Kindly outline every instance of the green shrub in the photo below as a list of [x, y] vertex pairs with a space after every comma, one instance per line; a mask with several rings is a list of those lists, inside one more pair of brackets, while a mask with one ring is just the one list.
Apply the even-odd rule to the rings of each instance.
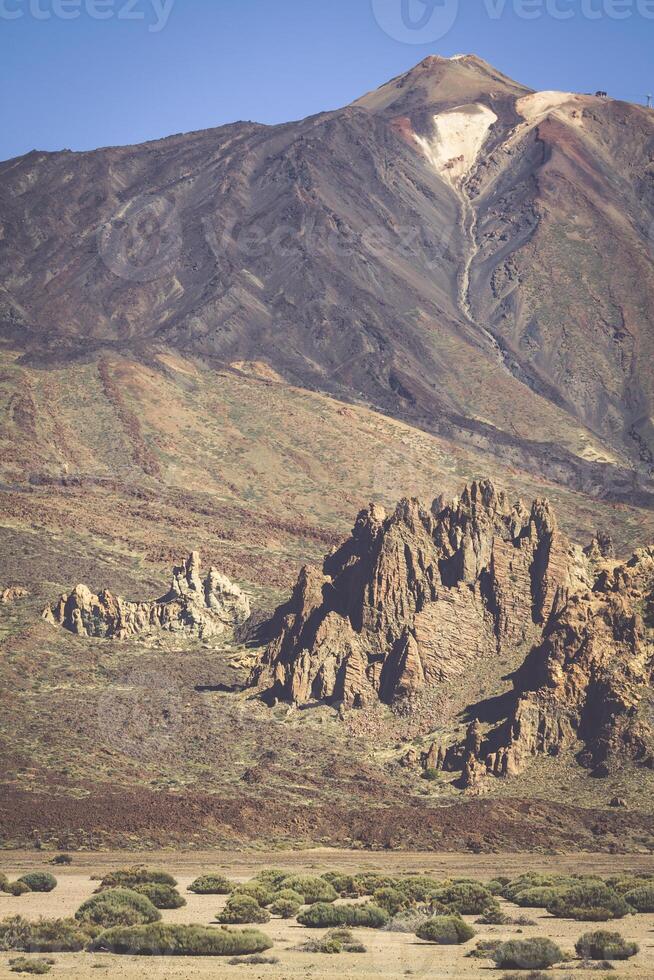
[[9, 880], [7, 876], [3, 873], [0, 872], [0, 891], [4, 891], [7, 884], [8, 884]]
[[335, 890], [340, 897], [358, 897], [360, 893], [356, 885], [354, 877], [351, 875], [329, 872], [322, 876]]
[[405, 893], [395, 888], [385, 887], [376, 890], [373, 895], [373, 903], [386, 911], [392, 916], [410, 904], [410, 900]]
[[226, 877], [216, 874], [211, 874], [198, 877], [187, 887], [189, 891], [199, 894], [230, 894], [236, 886], [235, 882], [229, 881]]
[[424, 770], [422, 774], [422, 779], [429, 781], [438, 781], [441, 777], [441, 772], [437, 769], [433, 768], [429, 768]]
[[164, 910], [181, 908], [187, 904], [185, 899], [181, 896], [175, 888], [169, 885], [149, 883], [135, 885], [133, 888], [134, 891], [147, 897], [157, 909]]
[[25, 947], [25, 943], [29, 941], [32, 925], [29, 921], [20, 916], [13, 916], [0, 921], [0, 951], [13, 950], [23, 950]]
[[37, 871], [28, 873], [20, 877], [18, 881], [25, 883], [32, 892], [50, 892], [57, 886], [57, 879], [49, 872], [42, 872]]
[[530, 939], [520, 940], [511, 940], [500, 944], [492, 956], [499, 968], [524, 969], [536, 970], [545, 969], [564, 960], [565, 956], [561, 949], [550, 939], [542, 937], [535, 937]]
[[291, 900], [277, 897], [270, 907], [270, 913], [283, 919], [289, 919], [295, 917], [302, 906], [302, 902], [298, 902]]
[[504, 887], [502, 893], [503, 897], [510, 901], [514, 901], [517, 894], [530, 888], [543, 887], [554, 887], [554, 876], [533, 872], [528, 872], [511, 879]]
[[511, 879], [505, 876], [498, 876], [485, 883], [485, 887], [495, 896], [499, 896], [503, 894], [504, 890], [510, 883]]
[[325, 928], [339, 926], [363, 926], [373, 928], [381, 928], [388, 920], [388, 914], [383, 910], [371, 904], [352, 904], [334, 905], [327, 903], [316, 903], [306, 910], [300, 913], [297, 918], [298, 923], [310, 928]]
[[418, 902], [425, 902], [437, 891], [441, 888], [443, 883], [427, 876], [410, 876], [398, 880], [396, 884], [396, 889], [405, 894], [411, 901]]
[[495, 899], [483, 885], [475, 882], [460, 882], [444, 887], [433, 893], [433, 900], [445, 906], [451, 911], [461, 915], [468, 914], [483, 914], [487, 909], [495, 904]]
[[415, 934], [418, 928], [425, 922], [432, 917], [430, 910], [424, 906], [420, 906], [403, 910], [392, 917], [384, 927], [386, 931]]
[[107, 890], [94, 895], [83, 903], [75, 914], [75, 918], [81, 922], [101, 926], [106, 929], [116, 926], [129, 926], [153, 923], [161, 919], [161, 914], [147, 897], [132, 890], [115, 888]]
[[339, 897], [337, 892], [333, 886], [323, 878], [309, 875], [292, 875], [287, 877], [283, 880], [282, 887], [285, 889], [291, 889], [297, 892], [303, 896], [304, 904], [314, 904], [318, 902], [330, 902], [334, 901]]
[[535, 886], [520, 892], [515, 896], [514, 901], [518, 906], [525, 908], [547, 908], [558, 896], [561, 890], [551, 886]]
[[92, 951], [104, 951], [119, 954], [161, 956], [229, 956], [259, 953], [271, 948], [272, 944], [268, 937], [257, 930], [235, 930], [219, 929], [198, 925], [180, 925], [165, 923], [158, 923], [148, 925], [112, 928], [104, 932], [93, 941], [90, 947]]
[[654, 885], [642, 885], [624, 893], [624, 900], [639, 913], [649, 913], [654, 912]]
[[639, 950], [639, 946], [634, 942], [625, 940], [620, 933], [603, 930], [583, 934], [575, 944], [576, 953], [584, 960], [625, 960], [635, 955]]
[[288, 872], [278, 869], [263, 869], [254, 876], [254, 880], [265, 886], [269, 890], [275, 891], [281, 887], [284, 880], [288, 876]]
[[338, 954], [342, 952], [357, 953], [363, 953], [367, 952], [366, 947], [356, 941], [350, 930], [342, 928], [336, 928], [328, 932], [321, 938], [308, 940], [302, 947], [302, 951], [315, 953]]
[[34, 975], [43, 975], [49, 973], [54, 962], [53, 960], [40, 959], [36, 960], [23, 957], [10, 960], [10, 968], [11, 972], [22, 973], [26, 973]]
[[502, 911], [502, 910], [498, 905], [490, 909], [477, 919], [475, 920], [475, 924], [488, 925], [507, 925], [512, 923], [511, 917]]
[[274, 956], [265, 956], [258, 954], [254, 954], [249, 956], [237, 956], [232, 958], [228, 961], [229, 965], [275, 965], [279, 963], [279, 958]]
[[8, 882], [4, 888], [3, 891], [15, 897], [18, 897], [24, 894], [31, 892], [32, 890], [26, 883], [20, 880]]
[[284, 888], [275, 893], [275, 901], [282, 900], [290, 901], [296, 903], [300, 906], [304, 904], [303, 896], [298, 892], [289, 888]]
[[73, 860], [70, 854], [65, 853], [61, 853], [54, 856], [50, 863], [53, 865], [68, 866], [72, 864]]
[[562, 918], [570, 918], [583, 921], [604, 921], [614, 918], [622, 918], [632, 910], [623, 897], [603, 884], [589, 883], [585, 882], [558, 892], [553, 900], [548, 904], [547, 909], [552, 915]]
[[364, 872], [354, 876], [354, 885], [357, 896], [371, 896], [377, 888], [388, 887], [397, 887], [398, 879], [394, 877], [374, 872]]
[[261, 907], [265, 907], [271, 903], [275, 897], [273, 891], [261, 883], [256, 881], [250, 881], [238, 885], [233, 889], [232, 894], [247, 895], [255, 899]]
[[0, 925], [0, 949], [27, 952], [76, 952], [84, 949], [90, 937], [89, 931], [80, 923], [73, 919], [60, 919], [50, 920], [41, 918], [35, 922], [30, 922], [19, 916], [4, 920]]
[[229, 898], [224, 909], [217, 917], [219, 922], [227, 924], [261, 924], [269, 921], [271, 915], [260, 906], [256, 899], [250, 895], [233, 893]]
[[168, 873], [161, 871], [149, 869], [143, 866], [138, 865], [112, 872], [102, 878], [98, 891], [114, 888], [131, 888], [135, 885], [145, 883], [168, 885], [172, 887], [177, 887], [177, 881]]
[[418, 938], [434, 943], [445, 945], [463, 944], [475, 936], [475, 930], [457, 915], [447, 915], [434, 917], [421, 924], [416, 931]]

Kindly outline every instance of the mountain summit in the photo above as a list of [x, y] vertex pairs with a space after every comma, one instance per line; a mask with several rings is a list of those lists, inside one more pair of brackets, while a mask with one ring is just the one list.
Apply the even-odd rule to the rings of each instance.
[[4, 344], [34, 360], [87, 358], [92, 351], [115, 348], [147, 361], [153, 350], [172, 350], [222, 366], [255, 361], [290, 383], [351, 400], [575, 489], [650, 504], [654, 461], [654, 323], [654, 280], [651, 233], [654, 217], [654, 113], [635, 105], [573, 93], [533, 93], [471, 54], [450, 59], [433, 56], [344, 109], [275, 127], [240, 123], [136, 146], [77, 153], [34, 153], [0, 164], [0, 319]]

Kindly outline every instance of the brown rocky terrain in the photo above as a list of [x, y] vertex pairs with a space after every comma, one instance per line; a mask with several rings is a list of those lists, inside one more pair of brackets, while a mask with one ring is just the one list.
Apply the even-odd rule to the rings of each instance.
[[[619, 556], [654, 542], [651, 474], [652, 114], [637, 106], [564, 93], [532, 93], [475, 58], [431, 59], [346, 108], [280, 127], [248, 123], [95, 153], [35, 153], [0, 164], [0, 687], [0, 828], [0, 843], [95, 847], [268, 841], [393, 848], [651, 850], [654, 771], [649, 768], [649, 608], [646, 551], [633, 564], [614, 561], [605, 543], [609, 531]], [[187, 626], [213, 619], [203, 586], [171, 596], [162, 571], [195, 550], [249, 596], [253, 628], [207, 632]], [[302, 568], [331, 551], [321, 572], [307, 571], [275, 620], [271, 647], [268, 621]], [[443, 503], [480, 476], [510, 490], [510, 498], [477, 486], [478, 497]], [[55, 620], [79, 630], [55, 629], [40, 616], [55, 604]], [[345, 546], [353, 514], [373, 500]], [[491, 778], [510, 759], [511, 779]], [[516, 498], [551, 502], [513, 508]], [[246, 687], [254, 669], [261, 688]]]
[[61, 596], [57, 603], [45, 607], [43, 618], [54, 625], [58, 625], [78, 635], [124, 639], [128, 637], [144, 635], [161, 630], [186, 633], [204, 639], [222, 633], [226, 627], [242, 625], [249, 617], [251, 612], [249, 600], [242, 590], [214, 568], [210, 568], [205, 578], [201, 578], [199, 553], [193, 552], [183, 565], [174, 567], [170, 591], [159, 600], [147, 602], [130, 602], [105, 590], [95, 596], [87, 586], [80, 584], [69, 594]]
[[[465, 488], [461, 497], [446, 505], [441, 497], [428, 510], [417, 501], [402, 501], [390, 516], [374, 505], [359, 515], [350, 539], [325, 559], [322, 569], [303, 568], [289, 603], [277, 610], [274, 620], [275, 635], [252, 673], [251, 683], [261, 688], [265, 699], [301, 703], [315, 699], [358, 708], [378, 699], [412, 712], [411, 698], [436, 691], [451, 697], [451, 682], [462, 674], [475, 676], [482, 664], [528, 653], [512, 675], [514, 689], [505, 696], [508, 718], [501, 726], [484, 733], [477, 710], [463, 743], [434, 744], [421, 758], [425, 769], [463, 769], [462, 785], [480, 789], [488, 775], [505, 776], [519, 772], [538, 752], [556, 756], [581, 742], [580, 760], [601, 775], [628, 758], [654, 769], [654, 733], [651, 714], [651, 685], [654, 678], [654, 549], [643, 549], [624, 565], [603, 557], [610, 542], [594, 540], [585, 552], [567, 542], [547, 500], [513, 504], [487, 480]], [[417, 763], [417, 753], [411, 752], [404, 763]]]

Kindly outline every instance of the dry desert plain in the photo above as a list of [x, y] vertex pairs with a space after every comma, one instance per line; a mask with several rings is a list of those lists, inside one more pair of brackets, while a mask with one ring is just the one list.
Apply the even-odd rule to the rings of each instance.
[[[290, 872], [319, 874], [333, 869], [349, 873], [365, 871], [430, 873], [437, 877], [467, 876], [484, 880], [499, 874], [514, 876], [526, 871], [613, 874], [623, 871], [654, 871], [654, 855], [622, 855], [590, 854], [546, 856], [525, 854], [483, 855], [406, 852], [385, 853], [318, 849], [293, 851], [207, 852], [166, 851], [142, 853], [99, 852], [74, 854], [72, 867], [54, 869], [59, 885], [50, 894], [32, 893], [16, 898], [0, 894], [0, 917], [19, 913], [29, 919], [71, 916], [98, 885], [90, 878], [136, 862], [173, 873], [188, 903], [184, 908], [162, 912], [164, 922], [211, 924], [226, 900], [224, 896], [190, 894], [186, 889], [194, 878], [211, 870], [243, 882], [265, 867], [279, 867]], [[536, 926], [476, 926], [477, 937], [463, 946], [438, 946], [424, 943], [410, 934], [358, 928], [354, 933], [367, 948], [367, 953], [330, 955], [298, 951], [299, 945], [327, 931], [303, 928], [294, 921], [274, 918], [262, 928], [275, 944], [266, 955], [279, 959], [277, 964], [231, 965], [226, 958], [150, 958], [87, 953], [51, 955], [56, 962], [49, 976], [87, 978], [100, 976], [168, 980], [196, 977], [316, 978], [367, 977], [462, 978], [504, 977], [506, 971], [496, 969], [491, 961], [466, 956], [479, 940], [547, 936], [571, 952], [579, 935], [598, 926], [554, 918], [542, 910], [519, 910], [507, 904], [512, 913], [526, 911]], [[549, 970], [552, 980], [593, 977], [603, 980], [651, 980], [654, 976], [654, 914], [632, 916], [607, 926], [640, 943], [640, 953], [630, 961], [615, 964], [615, 970], [581, 970], [575, 961]], [[0, 859], [1, 868], [11, 877], [46, 867], [49, 855], [37, 852], [5, 851]], [[8, 963], [17, 953], [0, 953], [0, 977], [14, 977]]]

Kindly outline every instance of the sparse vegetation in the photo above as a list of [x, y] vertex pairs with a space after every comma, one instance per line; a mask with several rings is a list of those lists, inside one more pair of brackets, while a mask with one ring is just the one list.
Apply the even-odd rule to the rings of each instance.
[[290, 889], [302, 895], [304, 900], [304, 904], [311, 905], [320, 902], [334, 902], [339, 896], [334, 887], [327, 881], [323, 878], [309, 875], [291, 875], [283, 879], [282, 886], [285, 889]]
[[138, 865], [129, 868], [121, 869], [110, 873], [102, 878], [98, 890], [118, 888], [130, 888], [138, 884], [161, 884], [176, 887], [178, 882], [168, 873], [161, 871], [148, 869], [143, 866]]
[[260, 953], [272, 947], [272, 941], [260, 931], [251, 929], [243, 930], [218, 929], [199, 925], [177, 925], [165, 923], [156, 923], [148, 925], [125, 927], [116, 927], [105, 931], [93, 941], [90, 948], [95, 951], [103, 951], [118, 954], [160, 956], [230, 956]]
[[238, 894], [234, 893], [229, 898], [224, 909], [217, 917], [218, 921], [225, 924], [260, 924], [269, 922], [270, 916], [266, 909], [262, 908], [254, 897], [246, 894]]
[[220, 894], [218, 895], [230, 894], [237, 885], [233, 882], [229, 881], [226, 877], [216, 874], [211, 874], [198, 877], [188, 886], [188, 890], [197, 894]]
[[50, 872], [38, 871], [36, 872], [30, 872], [20, 877], [18, 880], [27, 886], [32, 892], [41, 892], [46, 893], [52, 891], [57, 885], [57, 880]]
[[417, 928], [416, 934], [419, 938], [429, 942], [444, 945], [462, 944], [475, 937], [475, 930], [458, 915], [446, 915], [444, 916], [436, 916], [428, 920]]
[[17, 973], [25, 973], [35, 975], [44, 975], [50, 972], [55, 961], [47, 959], [29, 959], [25, 957], [20, 957], [10, 960], [10, 971]]
[[628, 941], [619, 933], [603, 930], [583, 934], [577, 941], [575, 947], [577, 953], [583, 960], [626, 960], [638, 953], [639, 947], [637, 943]]
[[631, 911], [630, 906], [623, 897], [602, 883], [583, 882], [572, 887], [559, 891], [547, 906], [547, 910], [554, 916], [574, 919], [582, 921], [604, 921], [615, 918], [622, 918]]
[[75, 918], [81, 922], [101, 926], [106, 929], [116, 926], [129, 926], [153, 923], [161, 919], [161, 914], [147, 897], [132, 890], [117, 888], [107, 890], [94, 895], [82, 904], [75, 914]]
[[643, 913], [650, 913], [654, 912], [654, 884], [645, 884], [630, 890], [625, 893], [624, 898], [627, 903], [638, 912]]
[[354, 953], [363, 953], [367, 952], [367, 948], [362, 944], [357, 941], [352, 933], [349, 929], [337, 928], [327, 932], [323, 937], [316, 939], [311, 939], [304, 943], [301, 949], [306, 952], [332, 954], [339, 954], [343, 952]]
[[15, 897], [18, 897], [27, 893], [31, 892], [32, 889], [24, 882], [20, 880], [18, 880], [11, 882], [7, 882], [2, 891]]
[[494, 952], [492, 957], [500, 968], [539, 970], [548, 968], [566, 959], [564, 954], [557, 944], [545, 937], [536, 937], [522, 940], [511, 940], [500, 944]]
[[169, 885], [149, 883], [133, 885], [134, 891], [147, 897], [157, 909], [164, 910], [181, 908], [186, 905], [186, 901], [175, 888]]
[[383, 910], [371, 904], [353, 904], [333, 905], [329, 903], [317, 903], [299, 914], [297, 920], [299, 924], [312, 928], [326, 928], [340, 926], [363, 926], [371, 928], [380, 928], [385, 925], [388, 920], [388, 914]]

